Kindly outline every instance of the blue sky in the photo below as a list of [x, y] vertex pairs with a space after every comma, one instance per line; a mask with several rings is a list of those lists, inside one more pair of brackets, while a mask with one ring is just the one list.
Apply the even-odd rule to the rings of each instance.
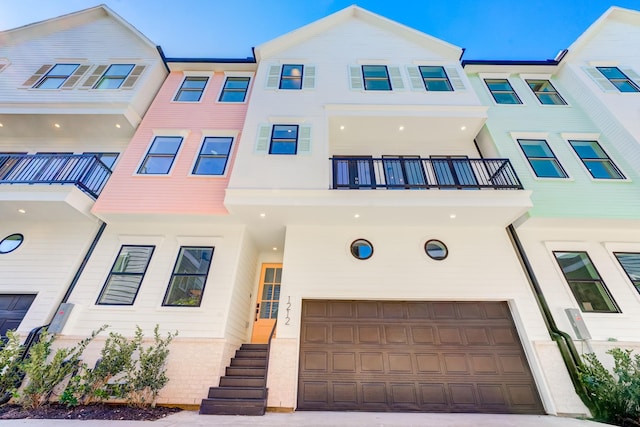
[[[358, 5], [373, 12], [466, 49], [463, 59], [517, 59], [540, 60], [552, 58], [561, 50], [567, 47], [593, 22], [612, 5], [640, 11], [640, 0], [420, 0], [360, 0]], [[352, 0], [110, 0], [101, 1], [163, 48], [167, 57], [215, 57], [238, 58], [251, 56], [251, 48], [353, 4]], [[0, 0], [0, 30], [8, 29], [101, 4], [99, 0]]]

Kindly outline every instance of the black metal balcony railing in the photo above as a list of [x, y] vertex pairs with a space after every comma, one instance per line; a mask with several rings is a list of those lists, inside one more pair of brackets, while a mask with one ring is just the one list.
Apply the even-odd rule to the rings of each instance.
[[331, 159], [333, 167], [333, 189], [428, 189], [432, 188], [443, 189], [524, 189], [508, 159], [429, 158], [408, 157], [373, 158], [363, 157], [335, 157]]
[[0, 184], [73, 184], [92, 197], [96, 199], [110, 176], [112, 171], [94, 154], [44, 154], [0, 154]]

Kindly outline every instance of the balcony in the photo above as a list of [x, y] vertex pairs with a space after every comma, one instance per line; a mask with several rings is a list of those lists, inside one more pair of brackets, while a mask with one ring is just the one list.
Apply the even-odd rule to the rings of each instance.
[[333, 169], [332, 189], [406, 189], [410, 190], [419, 189], [464, 190], [479, 189], [493, 189], [497, 190], [524, 189], [508, 159], [429, 158], [411, 157], [394, 157], [374, 158], [365, 156], [331, 157]]
[[90, 154], [0, 154], [0, 184], [67, 184], [75, 186], [95, 200], [111, 175], [111, 171], [96, 155]]

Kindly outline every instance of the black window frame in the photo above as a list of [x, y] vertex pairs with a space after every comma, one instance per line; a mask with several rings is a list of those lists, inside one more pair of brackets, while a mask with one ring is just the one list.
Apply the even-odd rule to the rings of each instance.
[[[610, 292], [592, 260], [590, 258], [586, 251], [557, 250], [553, 252], [554, 257], [573, 296], [582, 312], [589, 313], [621, 313], [621, 310]], [[581, 301], [578, 299], [579, 295], [574, 288], [573, 283], [595, 283], [600, 286], [605, 295], [609, 300], [615, 311], [607, 310], [585, 310], [583, 303], [588, 301]], [[558, 254], [572, 254], [576, 255], [580, 254], [584, 254], [586, 258], [592, 266], [598, 278], [582, 279], [569, 279], [558, 257]], [[601, 291], [600, 293], [601, 297], [603, 295]]]
[[[201, 99], [210, 77], [204, 76], [185, 76], [180, 87], [173, 100], [175, 102], [200, 102]], [[191, 82], [193, 81], [204, 82], [202, 88], [195, 88], [185, 87], [185, 82]], [[186, 100], [180, 99], [181, 95], [187, 93], [191, 94], [194, 93], [198, 93], [198, 98], [195, 100], [188, 99]]]
[[[129, 76], [134, 69], [136, 64], [124, 63], [117, 63], [115, 64], [110, 64], [109, 66], [97, 81], [93, 87], [93, 89], [102, 90], [113, 90], [120, 89], [122, 85]], [[130, 67], [129, 71], [125, 74], [121, 74], [111, 75], [108, 74], [112, 67], [119, 67], [121, 66], [128, 66]], [[119, 84], [115, 87], [100, 87], [103, 82], [108, 81], [115, 81], [120, 80]]]
[[[593, 179], [606, 179], [623, 180], [627, 178], [625, 176], [615, 162], [610, 158], [608, 154], [599, 143], [597, 140], [585, 139], [571, 139], [567, 141], [572, 148], [582, 163], [585, 168], [589, 173]], [[606, 177], [608, 178], [598, 177], [594, 176], [593, 172], [589, 168], [587, 162], [591, 163], [592, 162], [603, 163], [608, 162], [611, 166], [613, 170], [619, 174], [619, 177]], [[586, 142], [595, 143], [605, 157], [582, 157], [574, 145], [573, 142]]]
[[[50, 68], [44, 76], [43, 75], [33, 87], [34, 88], [46, 90], [53, 90], [60, 89], [65, 82], [74, 74], [81, 64], [77, 63], [57, 63], [52, 67]], [[66, 75], [62, 74], [50, 74], [59, 66], [75, 66], [75, 67], [70, 73]], [[58, 85], [57, 87], [51, 87], [43, 88], [42, 85], [50, 79], [63, 79]]]
[[[622, 93], [633, 93], [640, 92], [640, 87], [630, 78], [618, 67], [610, 66], [612, 67], [596, 67], [597, 71], [602, 75], [614, 86], [615, 86], [618, 91]], [[622, 78], [614, 78], [606, 75], [604, 69], [614, 69], [624, 77]], [[622, 90], [621, 87], [624, 87], [625, 84], [634, 90]]]
[[[18, 249], [24, 242], [24, 235], [21, 233], [13, 233], [9, 235], [8, 235], [0, 240], [0, 255], [8, 254]], [[17, 240], [18, 242], [14, 247], [8, 250], [2, 250], [1, 248], [3, 243], [4, 243], [10, 240], [12, 241]], [[11, 239], [15, 237], [19, 237], [19, 239]]]
[[618, 256], [619, 255], [633, 255], [637, 256], [640, 262], [640, 252], [629, 252], [626, 251], [622, 252], [613, 252], [616, 259], [626, 274], [631, 283], [640, 295], [640, 279], [634, 280], [630, 273], [625, 266]]
[[[213, 261], [213, 257], [215, 250], [215, 246], [196, 246], [191, 245], [187, 246], [180, 246], [172, 271], [162, 304], [163, 307], [200, 307], [207, 280]], [[179, 277], [203, 277], [202, 288], [199, 295], [197, 305], [191, 304], [182, 304], [168, 303], [168, 300], [172, 293], [174, 285], [174, 280]], [[195, 249], [199, 250], [210, 249], [210, 257], [207, 268], [206, 273], [191, 274], [193, 273], [175, 273], [179, 266], [179, 263], [182, 259], [181, 255], [183, 251], [189, 249]]]
[[[126, 245], [121, 245], [120, 249], [113, 263], [108, 276], [96, 301], [95, 305], [118, 306], [130, 306], [134, 305], [136, 299], [147, 271], [155, 249], [155, 245]], [[101, 301], [108, 291], [108, 286], [113, 275], [122, 276], [140, 276], [135, 293], [132, 298], [130, 303], [106, 303]], [[113, 271], [117, 264], [123, 249], [132, 247], [135, 248], [150, 248], [149, 256], [148, 256], [144, 270], [142, 273], [115, 272]]]
[[[269, 151], [269, 155], [296, 155], [298, 150], [299, 137], [300, 133], [300, 126], [296, 124], [273, 124], [270, 138]], [[276, 138], [275, 136], [277, 127], [295, 127], [295, 138]], [[282, 144], [293, 144], [294, 148], [293, 152], [273, 152], [274, 143], [279, 145]]]
[[[246, 101], [246, 97], [249, 89], [251, 78], [247, 76], [227, 76], [219, 97], [217, 102], [234, 103], [242, 103]], [[242, 88], [231, 88], [227, 86], [230, 81], [246, 81], [246, 87]], [[225, 100], [224, 98], [229, 94], [236, 94], [239, 93], [243, 93], [242, 101], [232, 100]]]
[[[279, 86], [278, 88], [282, 90], [301, 90], [303, 85], [304, 68], [304, 64], [283, 64], [281, 68], [281, 72]], [[285, 74], [285, 70], [289, 68], [292, 70], [299, 68], [300, 70], [300, 76], [294, 76], [289, 74]], [[288, 81], [293, 81], [298, 80], [299, 82], [296, 87], [283, 87], [283, 82]]]
[[[226, 172], [226, 168], [228, 164], [231, 152], [233, 145], [234, 139], [233, 137], [219, 136], [207, 136], [203, 138], [198, 155], [196, 161], [192, 170], [192, 175], [205, 176], [223, 176]], [[224, 158], [225, 160], [223, 169], [220, 174], [198, 173], [197, 171], [202, 159], [208, 158]], [[203, 154], [202, 151], [205, 147], [206, 142], [211, 139], [222, 139], [229, 140], [229, 147], [228, 151], [225, 156], [218, 154]]]
[[[508, 79], [506, 78], [501, 79], [497, 78], [485, 78], [484, 81], [496, 104], [503, 105], [522, 105], [523, 103], [517, 94], [515, 90]], [[517, 102], [511, 103], [501, 102], [496, 98], [496, 94], [508, 94], [512, 95]], [[492, 89], [490, 85], [492, 83], [498, 84], [504, 82], [509, 86], [510, 90], [504, 90]]]
[[[536, 177], [540, 178], [559, 179], [565, 179], [569, 177], [566, 171], [549, 145], [547, 140], [543, 139], [527, 138], [518, 138], [517, 141], [520, 148]], [[529, 156], [522, 145], [522, 141], [538, 141], [543, 142], [549, 151], [552, 155], [552, 157]], [[532, 160], [541, 160], [550, 161], [556, 165], [558, 169], [562, 172], [563, 176], [541, 176], [532, 162]]]
[[[536, 96], [541, 105], [567, 105], [567, 103], [564, 99], [559, 93], [550, 80], [546, 79], [525, 79], [525, 81], [532, 91]], [[539, 90], [535, 90], [533, 86], [537, 84], [546, 84], [554, 90], [551, 91]], [[554, 96], [562, 102], [559, 103], [553, 102], [551, 103], [545, 102], [540, 96], [551, 96], [551, 100]]]
[[[137, 174], [142, 175], [165, 175], [169, 174], [172, 168], [183, 141], [184, 138], [180, 136], [171, 136], [159, 135], [155, 136], [144, 157], [137, 171]], [[166, 153], [150, 153], [154, 145], [159, 138], [171, 138], [180, 139], [174, 154]], [[169, 157], [170, 155], [172, 159], [166, 171], [167, 172], [160, 172], [154, 173], [142, 171], [150, 158], [166, 157]]]
[[[386, 65], [378, 65], [374, 64], [372, 65], [362, 65], [361, 70], [363, 78], [364, 89], [371, 91], [393, 91], [388, 68]], [[384, 69], [386, 78], [373, 76], [367, 76], [366, 69], [367, 67], [371, 68]], [[386, 81], [388, 88], [373, 88], [367, 87], [370, 81], [375, 82], [379, 82]]]
[[[419, 72], [425, 86], [426, 91], [443, 92], [453, 92], [454, 89], [444, 67], [440, 66], [418, 66]], [[442, 71], [443, 77], [425, 77], [424, 72], [427, 69], [438, 69]], [[429, 82], [445, 82], [448, 89], [444, 90], [436, 89], [429, 89]]]

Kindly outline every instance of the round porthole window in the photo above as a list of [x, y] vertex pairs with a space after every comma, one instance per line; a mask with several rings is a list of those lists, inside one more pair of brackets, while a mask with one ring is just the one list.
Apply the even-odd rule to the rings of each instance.
[[13, 234], [6, 237], [0, 241], [0, 254], [4, 254], [9, 253], [13, 251], [19, 247], [22, 243], [24, 238], [22, 234]]
[[351, 243], [351, 252], [354, 257], [361, 260], [365, 260], [371, 257], [373, 253], [373, 248], [372, 244], [368, 241], [364, 239], [358, 239]]
[[445, 244], [438, 240], [433, 239], [426, 242], [425, 245], [425, 251], [429, 257], [435, 260], [442, 260], [446, 258], [448, 254], [448, 250]]

